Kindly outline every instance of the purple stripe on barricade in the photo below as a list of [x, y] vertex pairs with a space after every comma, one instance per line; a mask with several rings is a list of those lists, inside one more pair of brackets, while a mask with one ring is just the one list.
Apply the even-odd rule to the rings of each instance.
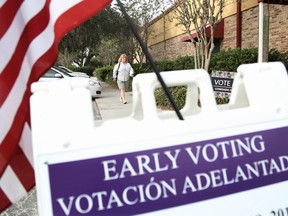
[[288, 180], [288, 127], [274, 129], [215, 139], [172, 146], [168, 147], [89, 159], [49, 165], [49, 171], [53, 211], [54, 215], [97, 215], [101, 214], [110, 215], [133, 215], [183, 205], [240, 192]]

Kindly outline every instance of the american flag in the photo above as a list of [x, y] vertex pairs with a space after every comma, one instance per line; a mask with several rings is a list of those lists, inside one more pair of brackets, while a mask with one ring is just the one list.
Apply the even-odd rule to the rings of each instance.
[[55, 63], [58, 53], [58, 43], [63, 36], [70, 30], [83, 22], [107, 6], [112, 0], [0, 0], [0, 106], [0, 212], [23, 197], [35, 184], [33, 166], [31, 135], [29, 108], [30, 87], [31, 83], [36, 81], [49, 67]]

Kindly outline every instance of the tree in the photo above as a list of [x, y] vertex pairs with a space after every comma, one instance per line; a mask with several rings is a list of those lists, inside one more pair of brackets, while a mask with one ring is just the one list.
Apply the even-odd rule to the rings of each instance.
[[[103, 40], [107, 40], [119, 37], [124, 30], [126, 33], [128, 28], [124, 20], [119, 13], [110, 7], [108, 7], [102, 11], [95, 16], [90, 19], [68, 33], [61, 41], [59, 45], [59, 58], [58, 62], [68, 62], [61, 59], [69, 53], [70, 56], [74, 56], [73, 63], [79, 66], [84, 66], [89, 65], [91, 59], [94, 57], [99, 55], [99, 47]], [[73, 62], [69, 62], [70, 64]]]
[[58, 59], [57, 63], [60, 65], [67, 66], [71, 65], [74, 61], [76, 57], [74, 53], [68, 52], [67, 49], [64, 49], [64, 51], [63, 49], [61, 53], [60, 51], [58, 55]]
[[[157, 0], [124, 0], [122, 2], [125, 8], [127, 13], [131, 18], [134, 23], [134, 26], [137, 28], [141, 38], [145, 45], [148, 46], [148, 42], [149, 38], [153, 36], [154, 31], [149, 22], [159, 15], [164, 11], [163, 5], [163, 1]], [[131, 43], [130, 43], [134, 60], [139, 63], [142, 64], [145, 58], [145, 55], [142, 50], [138, 42], [134, 37], [129, 39]], [[120, 12], [116, 3], [116, 5], [113, 6]]]
[[[215, 29], [217, 25], [222, 19], [222, 15], [224, 4], [224, 0], [169, 0], [175, 7], [175, 17], [178, 22], [178, 25], [182, 25], [184, 27], [184, 31], [189, 37], [193, 45], [194, 50], [194, 54], [195, 68], [202, 68], [208, 71], [209, 66], [213, 50], [214, 50], [214, 35]], [[210, 28], [210, 37], [208, 38], [206, 34], [206, 28]], [[198, 37], [194, 38], [191, 31], [194, 28], [197, 36]]]
[[[79, 66], [84, 66], [89, 65], [92, 58], [95, 58], [103, 63], [109, 65], [117, 59], [121, 53], [125, 53], [130, 57], [139, 62], [143, 62], [144, 56], [143, 52], [131, 31], [121, 12], [116, 5], [108, 7], [66, 35], [59, 44], [59, 58], [57, 62], [71, 65], [71, 63], [77, 64]], [[152, 19], [163, 11], [160, 0], [124, 0], [123, 2], [128, 13], [141, 34], [146, 46], [153, 31], [152, 28], [147, 25]], [[72, 63], [71, 61], [71, 57], [74, 57]], [[69, 58], [65, 57], [69, 54]]]

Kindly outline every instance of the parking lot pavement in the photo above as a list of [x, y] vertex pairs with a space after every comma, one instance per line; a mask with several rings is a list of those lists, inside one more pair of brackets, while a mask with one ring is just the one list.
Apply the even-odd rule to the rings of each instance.
[[[101, 96], [98, 97], [92, 102], [94, 113], [95, 126], [99, 126], [103, 121], [111, 119], [128, 117], [131, 113], [132, 109], [132, 93], [127, 91], [126, 96], [127, 104], [124, 104], [119, 101], [120, 94], [118, 89], [110, 86], [105, 83], [102, 83], [103, 90]], [[0, 213], [0, 216], [38, 216], [38, 215], [36, 189], [37, 188], [33, 188], [25, 197], [18, 202], [9, 207], [5, 212]]]

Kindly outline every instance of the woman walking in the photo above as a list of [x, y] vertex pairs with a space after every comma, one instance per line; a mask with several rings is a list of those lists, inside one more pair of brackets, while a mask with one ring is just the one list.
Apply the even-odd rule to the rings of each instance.
[[131, 76], [132, 78], [134, 74], [134, 71], [132, 67], [128, 62], [128, 59], [126, 54], [121, 54], [119, 58], [118, 63], [114, 66], [113, 73], [113, 80], [116, 81], [117, 79], [117, 83], [119, 90], [120, 88], [120, 102], [124, 103], [122, 104], [127, 104], [125, 94], [128, 87], [128, 82]]

